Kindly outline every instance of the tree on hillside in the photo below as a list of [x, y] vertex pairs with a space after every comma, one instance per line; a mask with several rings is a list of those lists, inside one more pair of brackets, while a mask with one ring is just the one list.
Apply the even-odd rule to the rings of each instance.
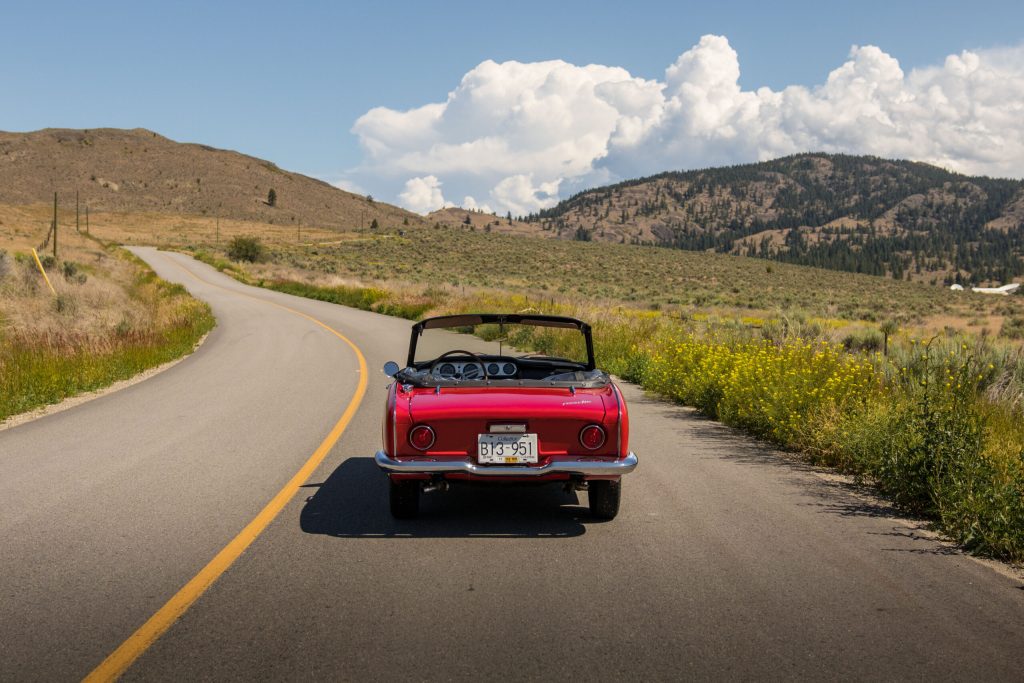
[[374, 218], [371, 223], [370, 225], [370, 229], [372, 230], [376, 230], [379, 228], [379, 224], [376, 218]]
[[467, 213], [464, 219], [463, 223], [466, 225], [472, 225], [472, 222], [471, 217], [469, 213]]
[[276, 206], [277, 196], [276, 192], [272, 187], [268, 193], [267, 200], [267, 204], [272, 207]]

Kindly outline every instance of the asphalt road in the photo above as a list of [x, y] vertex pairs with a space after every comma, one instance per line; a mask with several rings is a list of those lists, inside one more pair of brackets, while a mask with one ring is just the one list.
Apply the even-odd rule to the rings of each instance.
[[727, 429], [626, 386], [640, 468], [626, 479], [621, 516], [603, 524], [588, 518], [585, 494], [565, 494], [559, 488], [463, 489], [425, 496], [421, 519], [396, 523], [387, 512], [385, 479], [373, 466], [386, 380], [378, 370], [386, 360], [404, 360], [410, 322], [246, 287], [181, 255], [138, 249], [163, 278], [181, 283], [213, 306], [220, 324], [194, 356], [149, 380], [64, 412], [0, 432], [0, 680], [72, 680], [84, 677], [150, 617], [244, 527], [305, 463], [337, 421], [359, 384], [354, 351], [316, 323], [265, 301], [284, 304], [333, 326], [360, 347], [369, 365], [369, 389], [351, 424], [296, 496], [234, 564], [126, 671], [128, 679], [613, 679], [744, 678], [1020, 680], [1024, 673], [1024, 583], [951, 550], [839, 480], [792, 462]]

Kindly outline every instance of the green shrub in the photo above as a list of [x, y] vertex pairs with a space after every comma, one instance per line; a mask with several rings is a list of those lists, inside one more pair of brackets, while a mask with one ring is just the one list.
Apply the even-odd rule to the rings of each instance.
[[389, 315], [410, 320], [419, 320], [429, 310], [436, 305], [433, 301], [418, 303], [382, 302], [373, 310], [384, 315]]
[[1000, 331], [1000, 336], [1010, 339], [1016, 340], [1024, 338], [1024, 317], [1016, 316], [1011, 316], [1004, 319]]
[[73, 315], [77, 310], [77, 302], [74, 297], [62, 292], [58, 294], [54, 299], [54, 304], [56, 311], [68, 315]]
[[842, 344], [845, 349], [852, 352], [873, 352], [882, 351], [884, 344], [884, 337], [882, 333], [873, 329], [861, 329], [848, 334], [842, 339]]
[[324, 287], [294, 281], [282, 280], [278, 280], [263, 284], [266, 288], [292, 295], [333, 303], [363, 310], [372, 310], [372, 306], [386, 297], [387, 293], [380, 289], [344, 286]]
[[265, 249], [261, 242], [258, 238], [249, 236], [238, 236], [233, 238], [229, 244], [227, 251], [228, 257], [234, 261], [246, 261], [251, 263], [255, 263], [261, 261], [265, 258]]
[[63, 261], [61, 264], [61, 273], [67, 281], [79, 284], [84, 284], [87, 280], [87, 276], [84, 272], [80, 272], [79, 265], [72, 261]]

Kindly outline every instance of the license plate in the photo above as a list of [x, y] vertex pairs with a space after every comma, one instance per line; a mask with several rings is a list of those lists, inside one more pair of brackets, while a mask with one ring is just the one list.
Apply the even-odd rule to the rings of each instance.
[[538, 445], [537, 434], [478, 434], [478, 463], [483, 464], [511, 464], [538, 463]]

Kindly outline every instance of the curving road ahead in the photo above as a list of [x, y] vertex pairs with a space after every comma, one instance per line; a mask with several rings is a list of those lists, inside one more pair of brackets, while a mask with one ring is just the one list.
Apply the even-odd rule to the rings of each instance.
[[[409, 322], [244, 286], [183, 255], [137, 249], [162, 277], [182, 284], [211, 304], [220, 324], [194, 356], [152, 379], [66, 411], [0, 433], [0, 680], [74, 680], [86, 676], [155, 614], [254, 519], [323, 444], [325, 459], [251, 545], [125, 672], [130, 680], [260, 679], [797, 678], [1020, 679], [1024, 636], [1024, 584], [1009, 574], [950, 550], [839, 480], [785, 459], [736, 433], [626, 387], [640, 467], [626, 482], [622, 514], [610, 524], [589, 520], [583, 501], [556, 488], [468, 489], [426, 496], [421, 520], [396, 523], [387, 514], [385, 481], [373, 464], [386, 379], [378, 370], [386, 360], [404, 358]], [[357, 353], [316, 320], [354, 341], [369, 365], [366, 397], [335, 444], [331, 433], [361, 384]]]

